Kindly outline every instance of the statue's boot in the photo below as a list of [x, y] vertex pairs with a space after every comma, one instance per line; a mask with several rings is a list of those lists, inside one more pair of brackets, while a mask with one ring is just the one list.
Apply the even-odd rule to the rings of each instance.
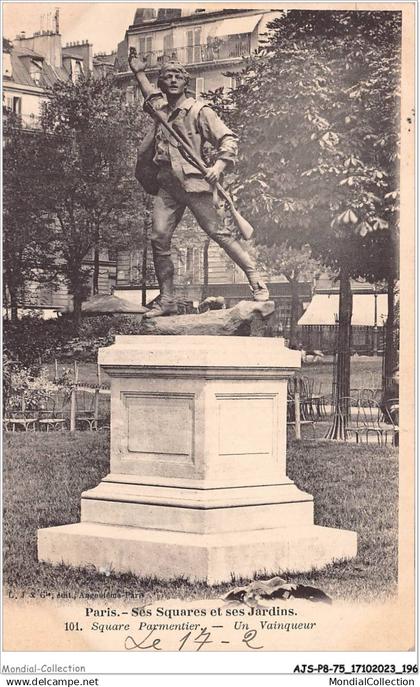
[[145, 319], [149, 319], [162, 316], [174, 315], [178, 313], [177, 304], [174, 295], [174, 268], [172, 260], [169, 255], [160, 255], [153, 249], [154, 266], [156, 275], [160, 289], [160, 297], [144, 315]]
[[149, 319], [158, 317], [163, 316], [174, 315], [178, 314], [177, 304], [174, 301], [170, 302], [166, 302], [162, 299], [155, 302], [151, 308], [144, 314], [144, 318]]
[[235, 239], [231, 239], [225, 240], [223, 239], [217, 242], [221, 245], [229, 256], [245, 273], [248, 279], [253, 296], [255, 301], [263, 302], [269, 300], [269, 290], [256, 269], [253, 261], [249, 254], [243, 249], [239, 241]]
[[254, 301], [263, 302], [268, 301], [270, 296], [269, 297], [269, 292], [267, 287], [260, 277], [256, 282], [250, 282], [250, 287], [253, 293], [253, 297]]

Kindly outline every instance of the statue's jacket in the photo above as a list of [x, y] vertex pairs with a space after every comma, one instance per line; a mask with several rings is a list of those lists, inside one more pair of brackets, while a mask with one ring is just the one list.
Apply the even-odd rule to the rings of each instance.
[[[237, 137], [225, 124], [210, 106], [204, 101], [190, 97], [185, 99], [177, 109], [169, 113], [166, 98], [160, 91], [155, 91], [148, 99], [155, 109], [165, 116], [168, 122], [180, 131], [189, 142], [194, 151], [199, 157], [203, 158], [203, 147], [205, 143], [210, 143], [215, 150], [215, 159], [221, 159], [227, 162], [228, 167], [233, 165], [237, 155]], [[211, 192], [212, 188], [202, 176], [196, 167], [189, 162], [180, 151], [176, 142], [161, 124], [157, 123], [147, 133], [138, 150], [136, 176], [147, 192], [156, 195], [159, 189], [158, 174], [159, 166], [170, 164], [173, 172], [186, 192]]]

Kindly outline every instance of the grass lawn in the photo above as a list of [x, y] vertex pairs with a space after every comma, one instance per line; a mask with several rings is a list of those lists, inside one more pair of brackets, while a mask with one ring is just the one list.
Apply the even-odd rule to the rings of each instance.
[[[380, 389], [382, 381], [381, 377], [382, 373], [382, 358], [370, 356], [352, 356], [351, 361], [351, 380], [350, 384], [352, 389], [362, 389], [366, 388], [373, 389]], [[330, 394], [332, 390], [333, 372], [333, 361], [331, 356], [326, 356], [323, 360], [310, 364], [304, 364], [299, 373], [313, 380], [315, 392], [321, 383], [321, 393], [325, 395]]]
[[[109, 439], [106, 433], [81, 432], [77, 433], [21, 433], [4, 435], [4, 582], [8, 588], [36, 595], [66, 591], [78, 595], [80, 591], [102, 595], [115, 592], [140, 595], [146, 604], [162, 598], [215, 598], [233, 586], [228, 584], [210, 587], [204, 584], [190, 583], [184, 579], [165, 582], [137, 577], [129, 574], [104, 576], [93, 569], [73, 569], [63, 565], [56, 567], [37, 561], [36, 532], [38, 528], [78, 522], [80, 518], [80, 492], [96, 485], [109, 470]], [[305, 574], [286, 575], [289, 580], [313, 584], [335, 598], [371, 600], [395, 594], [397, 581], [397, 508], [398, 454], [394, 449], [372, 445], [360, 446], [306, 440], [291, 443], [288, 449], [288, 475], [301, 487], [315, 496], [315, 520], [317, 524], [354, 530], [359, 534], [359, 552], [356, 559], [328, 566], [321, 571]]]

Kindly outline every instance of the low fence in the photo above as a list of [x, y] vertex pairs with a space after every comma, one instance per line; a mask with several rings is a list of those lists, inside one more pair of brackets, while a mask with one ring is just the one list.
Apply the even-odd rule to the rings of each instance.
[[62, 413], [64, 417], [66, 414], [68, 418], [68, 424], [70, 431], [74, 431], [78, 428], [83, 429], [96, 430], [100, 428], [110, 426], [110, 390], [98, 387], [94, 388], [81, 385], [76, 385], [71, 388], [68, 404], [68, 409], [64, 404]]
[[[298, 328], [300, 342], [303, 350], [310, 351], [315, 350], [319, 350], [328, 355], [333, 355], [335, 351], [337, 338], [338, 325], [301, 325]], [[360, 355], [382, 355], [384, 348], [384, 327], [363, 326], [353, 325], [351, 329], [351, 351]]]

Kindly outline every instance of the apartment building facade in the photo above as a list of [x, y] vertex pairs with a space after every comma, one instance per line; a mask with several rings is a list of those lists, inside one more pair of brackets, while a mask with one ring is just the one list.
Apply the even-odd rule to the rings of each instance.
[[263, 34], [267, 32], [267, 24], [272, 21], [275, 13], [270, 10], [227, 9], [214, 11], [170, 8], [158, 10], [137, 10], [133, 24], [128, 28], [127, 35], [128, 49], [134, 47], [139, 53], [147, 56], [148, 73], [154, 81], [163, 62], [174, 59], [186, 65], [192, 76], [192, 88], [197, 96], [220, 87], [230, 88], [234, 86], [232, 79], [223, 74], [227, 71], [241, 70], [244, 57], [250, 56], [258, 47]]

